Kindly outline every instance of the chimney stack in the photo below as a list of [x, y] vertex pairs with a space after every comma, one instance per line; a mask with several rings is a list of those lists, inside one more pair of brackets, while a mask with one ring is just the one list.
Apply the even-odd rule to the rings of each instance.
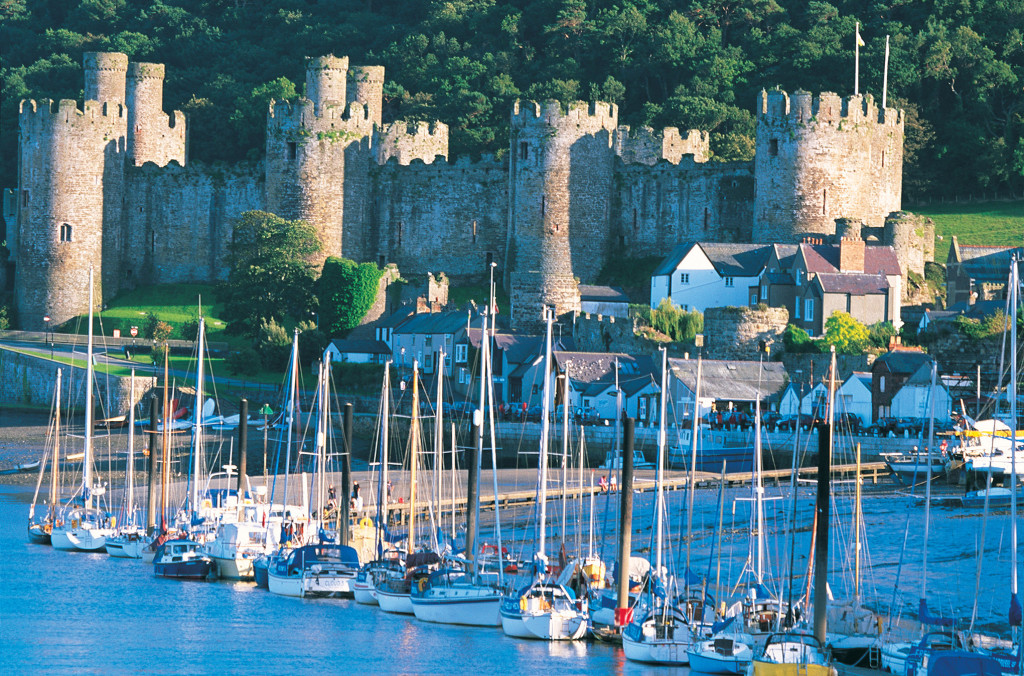
[[853, 237], [843, 237], [839, 242], [839, 268], [840, 272], [848, 272], [863, 273], [865, 266], [865, 244], [862, 239]]

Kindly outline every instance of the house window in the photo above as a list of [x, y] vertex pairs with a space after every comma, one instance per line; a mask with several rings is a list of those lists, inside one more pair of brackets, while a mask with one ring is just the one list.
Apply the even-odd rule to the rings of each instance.
[[883, 375], [884, 376], [880, 376], [879, 382], [879, 386], [880, 392], [885, 392], [885, 376]]
[[61, 225], [60, 232], [60, 242], [72, 242], [72, 225], [65, 223]]
[[814, 321], [814, 299], [812, 298], [805, 299], [804, 316], [805, 321]]
[[728, 287], [733, 287], [734, 285], [734, 278], [732, 277], [725, 277], [725, 286]]
[[796, 270], [795, 280], [796, 286], [801, 286], [803, 278], [803, 272], [800, 268]]
[[799, 299], [797, 299], [794, 304], [795, 316], [796, 319], [800, 319], [801, 317], [800, 309], [801, 305]]
[[680, 273], [680, 284], [689, 284], [689, 273]]
[[755, 294], [751, 294], [750, 299], [750, 304], [755, 306], [758, 302], [758, 297], [756, 293]]
[[287, 142], [286, 147], [286, 156], [288, 160], [295, 160], [297, 153], [297, 146], [296, 142]]
[[778, 154], [778, 139], [770, 139], [769, 144], [769, 155], [775, 158]]
[[432, 353], [427, 353], [424, 358], [424, 368], [428, 370], [432, 368]]
[[591, 400], [589, 399], [583, 399], [582, 402], [582, 407], [587, 408], [591, 407]]
[[467, 363], [468, 345], [464, 343], [460, 343], [455, 345], [455, 363]]
[[424, 337], [424, 346], [425, 348], [429, 348], [433, 346], [433, 337], [432, 335], [428, 335]]
[[763, 284], [761, 287], [761, 294], [762, 298], [767, 299], [768, 297], [768, 288], [767, 284]]
[[519, 158], [522, 160], [526, 160], [528, 157], [528, 142], [520, 142], [519, 147]]
[[467, 384], [470, 382], [470, 378], [468, 377], [468, 373], [466, 368], [459, 368], [459, 384]]

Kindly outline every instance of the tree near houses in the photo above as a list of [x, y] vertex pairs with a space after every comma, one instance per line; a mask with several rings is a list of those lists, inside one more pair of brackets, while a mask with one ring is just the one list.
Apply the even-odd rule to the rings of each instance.
[[225, 304], [224, 315], [232, 332], [255, 336], [262, 320], [308, 319], [315, 308], [316, 300], [312, 293], [316, 279], [316, 270], [309, 260], [323, 248], [316, 231], [312, 226], [301, 220], [290, 221], [268, 212], [251, 211], [241, 214], [234, 227], [232, 240], [228, 247], [228, 280], [222, 287], [222, 299]]
[[330, 336], [343, 336], [360, 324], [376, 299], [379, 282], [383, 273], [374, 263], [360, 264], [348, 259], [336, 257], [330, 257], [325, 261], [320, 279], [317, 283], [317, 292], [319, 307], [320, 329]]
[[834, 345], [837, 352], [845, 354], [860, 354], [869, 341], [869, 330], [865, 325], [857, 320], [848, 313], [835, 311], [825, 323], [825, 334], [823, 338], [826, 344]]

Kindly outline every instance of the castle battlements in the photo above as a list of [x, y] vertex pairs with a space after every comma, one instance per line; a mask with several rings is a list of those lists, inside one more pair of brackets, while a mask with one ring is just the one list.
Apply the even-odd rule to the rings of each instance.
[[303, 128], [316, 130], [335, 129], [365, 135], [372, 134], [374, 122], [366, 105], [359, 102], [344, 103], [332, 101], [326, 102], [318, 108], [314, 101], [304, 97], [293, 101], [271, 99], [268, 110], [268, 126], [280, 128]]
[[879, 109], [872, 94], [841, 96], [832, 92], [823, 92], [816, 96], [807, 91], [799, 90], [790, 95], [780, 90], [762, 91], [758, 98], [756, 113], [759, 122], [782, 124], [794, 123], [801, 124], [830, 124], [843, 127], [848, 123], [854, 124], [873, 123], [889, 126], [901, 126], [903, 121], [902, 111], [895, 109]]
[[422, 122], [408, 123], [404, 121], [396, 121], [379, 132], [377, 139], [377, 163], [382, 164], [395, 157], [401, 165], [409, 164], [415, 160], [421, 160], [429, 164], [439, 157], [446, 158], [448, 154], [449, 129], [447, 125], [438, 121], [430, 123]]
[[578, 101], [568, 104], [564, 113], [560, 103], [554, 99], [541, 102], [517, 100], [513, 105], [512, 116], [512, 125], [522, 127], [535, 124], [538, 119], [543, 124], [565, 128], [575, 125], [582, 131], [597, 131], [603, 129], [613, 133], [618, 126], [618, 109], [616, 104], [601, 102], [590, 102]]
[[20, 108], [19, 191], [11, 261], [15, 266], [15, 295], [19, 316], [34, 329], [46, 314], [58, 323], [83, 312], [88, 300], [69, 285], [93, 267], [101, 273], [103, 302], [140, 283], [222, 279], [234, 220], [247, 210], [263, 210], [311, 224], [323, 243], [322, 255], [399, 265], [408, 275], [442, 270], [452, 276], [480, 277], [497, 262], [512, 300], [513, 326], [537, 325], [543, 304], [564, 312], [579, 309], [578, 283], [593, 283], [606, 262], [618, 255], [655, 256], [686, 240], [795, 242], [807, 234], [823, 240], [837, 232], [836, 219], [852, 219], [841, 235], [872, 232], [916, 253], [918, 227], [885, 217], [901, 207], [903, 120], [901, 110], [880, 110], [873, 97], [762, 91], [756, 103], [756, 145], [754, 161], [710, 163], [709, 131], [620, 126], [615, 103], [517, 100], [512, 107], [507, 151], [500, 156], [448, 158], [450, 129], [443, 122], [381, 122], [385, 68], [351, 64], [348, 57], [329, 55], [306, 59], [306, 97], [269, 103], [265, 155], [260, 163], [193, 166], [185, 157], [186, 117], [179, 111], [163, 112], [164, 65], [132, 62], [122, 53], [87, 53], [83, 59], [86, 101], [23, 101]]
[[78, 102], [72, 99], [62, 99], [58, 101], [49, 99], [38, 100], [24, 100], [20, 102], [19, 113], [22, 126], [30, 125], [37, 129], [50, 128], [62, 125], [72, 128], [80, 127], [84, 124], [95, 124], [96, 121], [120, 124], [127, 115], [124, 104], [114, 101], [102, 102], [86, 100], [80, 109]]

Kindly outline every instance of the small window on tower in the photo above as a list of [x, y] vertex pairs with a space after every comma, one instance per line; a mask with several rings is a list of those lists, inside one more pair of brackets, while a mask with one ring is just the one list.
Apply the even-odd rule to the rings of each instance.
[[404, 226], [404, 222], [400, 221], [398, 224], [397, 243], [400, 247], [402, 243]]
[[542, 195], [541, 198], [541, 215], [542, 217], [546, 215], [546, 195]]
[[778, 156], [778, 139], [770, 139], [769, 144], [769, 155], [773, 157]]
[[382, 269], [386, 266], [386, 260], [385, 256], [381, 255], [378, 260], [378, 266], [381, 270]]
[[827, 189], [824, 189], [823, 192], [822, 215], [827, 215]]
[[884, 148], [881, 152], [881, 167], [884, 168], [885, 166], [885, 152]]
[[487, 252], [486, 257], [486, 264], [489, 269], [490, 267], [493, 262], [493, 252]]
[[60, 232], [60, 242], [72, 242], [72, 225], [65, 223], [61, 225]]
[[477, 237], [477, 227], [478, 223], [477, 220], [473, 220], [472, 223], [472, 239], [473, 243], [476, 243]]
[[28, 206], [30, 199], [30, 193], [28, 189], [24, 189], [22, 193], [23, 198], [22, 202], [22, 206]]
[[519, 157], [522, 161], [528, 159], [528, 142], [520, 142], [519, 147]]
[[296, 142], [287, 142], [287, 160], [295, 160], [297, 153], [297, 146]]

